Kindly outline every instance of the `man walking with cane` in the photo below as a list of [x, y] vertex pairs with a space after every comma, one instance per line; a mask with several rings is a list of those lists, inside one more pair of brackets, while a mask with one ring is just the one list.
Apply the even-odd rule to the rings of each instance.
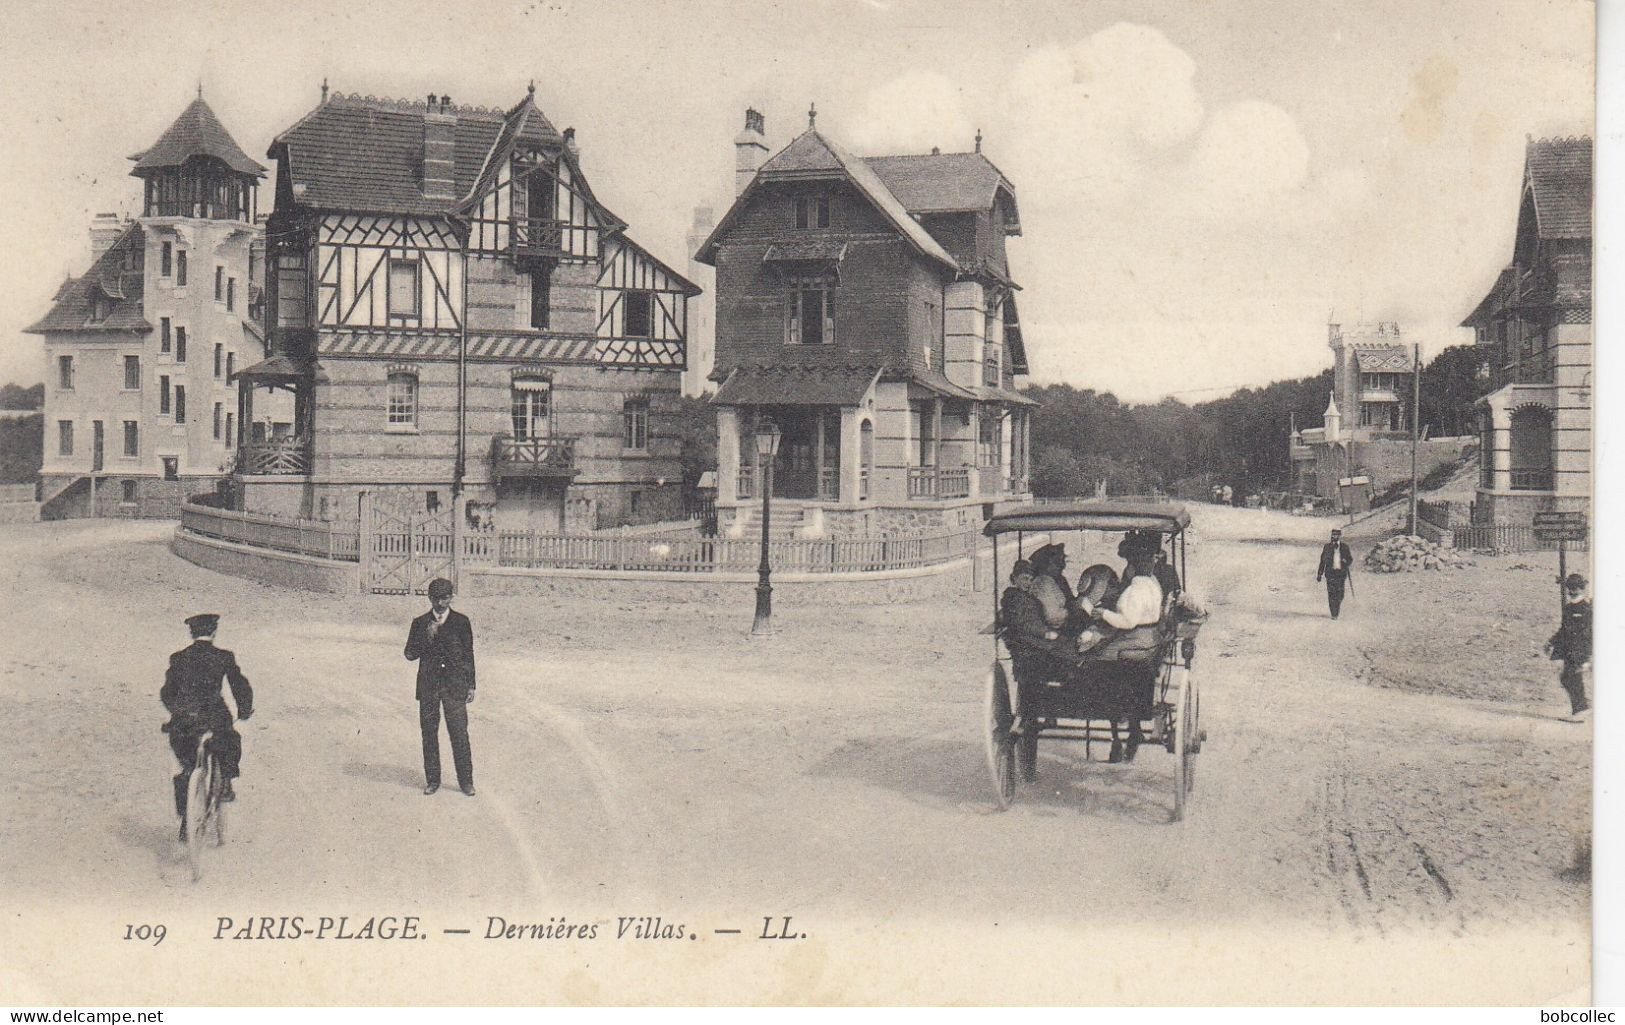
[[1350, 583], [1352, 556], [1348, 545], [1341, 540], [1342, 530], [1332, 529], [1329, 542], [1322, 549], [1316, 578], [1317, 582], [1324, 579], [1326, 583], [1328, 602], [1331, 618], [1338, 619], [1345, 593], [1345, 586]]
[[413, 620], [404, 652], [407, 660], [418, 662], [416, 696], [419, 703], [425, 778], [424, 795], [432, 795], [439, 789], [441, 778], [439, 727], [443, 709], [460, 790], [469, 797], [475, 796], [466, 706], [474, 701], [476, 680], [471, 623], [466, 616], [449, 608], [455, 588], [451, 582], [437, 577], [427, 588], [431, 609]]

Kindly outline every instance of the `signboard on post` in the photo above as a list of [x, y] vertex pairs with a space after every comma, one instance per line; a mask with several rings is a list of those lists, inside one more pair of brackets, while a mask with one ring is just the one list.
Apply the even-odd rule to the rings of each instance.
[[1587, 536], [1587, 515], [1583, 512], [1571, 512], [1549, 511], [1535, 513], [1533, 520], [1533, 528], [1537, 539], [1544, 541], [1568, 542], [1585, 540]]
[[1566, 557], [1566, 543], [1572, 541], [1584, 541], [1587, 537], [1587, 518], [1585, 512], [1573, 511], [1545, 511], [1535, 513], [1533, 519], [1533, 529], [1537, 539], [1543, 541], [1554, 541], [1558, 544], [1559, 564], [1558, 582], [1560, 601], [1559, 610], [1560, 620], [1564, 607], [1564, 583], [1567, 576]]

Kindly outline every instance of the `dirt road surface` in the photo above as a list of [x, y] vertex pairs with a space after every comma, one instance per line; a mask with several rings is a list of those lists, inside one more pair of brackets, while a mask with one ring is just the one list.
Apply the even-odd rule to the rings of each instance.
[[[992, 804], [979, 727], [992, 597], [983, 592], [938, 605], [820, 608], [779, 589], [774, 640], [749, 640], [750, 595], [731, 605], [466, 599], [479, 654], [479, 695], [470, 712], [479, 796], [423, 795], [412, 674], [400, 651], [421, 599], [306, 594], [220, 576], [173, 557], [168, 523], [51, 523], [0, 530], [7, 651], [0, 672], [0, 715], [10, 725], [0, 864], [10, 904], [0, 930], [9, 1002], [456, 1002], [621, 1000], [1127, 1002], [1544, 1002], [1587, 985], [1590, 882], [1575, 852], [1589, 833], [1590, 727], [1566, 722], [1555, 668], [1538, 651], [1555, 622], [1555, 556], [1490, 557], [1463, 571], [1357, 577], [1343, 619], [1331, 621], [1313, 572], [1326, 521], [1195, 506], [1190, 582], [1214, 611], [1196, 661], [1207, 733], [1189, 820], [1171, 825], [1173, 757], [1149, 748], [1130, 766], [1087, 761], [1075, 744], [1041, 747], [1040, 777], [1003, 813]], [[222, 612], [219, 643], [236, 651], [258, 695], [229, 839], [194, 885], [175, 834], [157, 692], [168, 653], [185, 644], [184, 615]], [[215, 939], [258, 917], [350, 918], [418, 914], [428, 940]], [[503, 924], [597, 924], [596, 939], [486, 939]], [[683, 940], [617, 938], [624, 915], [683, 925]], [[165, 922], [164, 944], [124, 940], [126, 925]], [[1116, 543], [1095, 535], [1072, 565], [1103, 560]], [[1354, 531], [1357, 558], [1378, 527]]]

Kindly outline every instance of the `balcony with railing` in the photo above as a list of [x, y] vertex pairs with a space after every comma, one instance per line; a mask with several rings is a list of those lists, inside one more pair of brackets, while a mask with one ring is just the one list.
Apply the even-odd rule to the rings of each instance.
[[573, 437], [544, 437], [517, 439], [507, 436], [498, 436], [492, 439], [492, 457], [494, 473], [498, 477], [573, 478], [578, 472], [575, 462], [575, 446], [577, 439]]
[[237, 449], [236, 473], [240, 475], [305, 475], [310, 472], [312, 463], [311, 439], [307, 436], [294, 435], [280, 438], [242, 441]]
[[1530, 385], [1549, 385], [1555, 383], [1555, 348], [1549, 348], [1503, 364], [1492, 372], [1492, 391], [1511, 384]]
[[539, 257], [559, 256], [563, 254], [567, 222], [553, 218], [532, 217], [515, 215], [510, 222], [512, 244], [516, 255]]
[[1512, 490], [1537, 491], [1551, 491], [1554, 485], [1554, 476], [1551, 468], [1512, 468], [1510, 472], [1510, 485]]
[[914, 500], [950, 499], [968, 497], [970, 493], [970, 468], [909, 467], [908, 472], [908, 498]]

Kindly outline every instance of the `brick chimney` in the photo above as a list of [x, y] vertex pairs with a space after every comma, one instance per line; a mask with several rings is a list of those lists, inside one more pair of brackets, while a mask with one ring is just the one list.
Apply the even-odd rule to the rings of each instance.
[[576, 129], [573, 127], [566, 127], [563, 131], [562, 136], [564, 148], [569, 151], [571, 157], [579, 160], [580, 149], [576, 134]]
[[127, 226], [117, 214], [109, 212], [98, 213], [93, 219], [90, 230], [91, 252], [91, 263], [95, 262], [115, 244]]
[[745, 127], [735, 138], [736, 159], [735, 186], [736, 196], [742, 194], [754, 178], [758, 170], [766, 158], [768, 151], [765, 135], [765, 120], [763, 115], [754, 109], [747, 109], [745, 116]]
[[450, 201], [457, 198], [455, 178], [455, 135], [457, 118], [449, 96], [436, 97], [432, 92], [428, 97], [424, 123], [423, 160], [423, 194], [426, 199]]

